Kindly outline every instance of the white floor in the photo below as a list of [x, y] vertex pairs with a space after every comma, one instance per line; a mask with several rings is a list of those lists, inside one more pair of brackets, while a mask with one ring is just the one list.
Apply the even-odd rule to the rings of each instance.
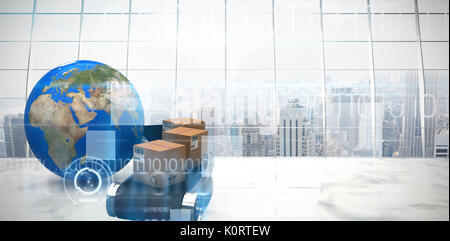
[[[346, 158], [216, 158], [213, 175], [214, 181], [214, 189], [213, 198], [202, 220], [449, 220], [449, 159], [422, 159], [418, 158], [398, 159]], [[88, 205], [82, 205], [75, 203], [67, 196], [60, 178], [43, 168], [36, 159], [2, 159], [0, 165], [0, 220], [120, 220], [107, 216], [104, 201]]]

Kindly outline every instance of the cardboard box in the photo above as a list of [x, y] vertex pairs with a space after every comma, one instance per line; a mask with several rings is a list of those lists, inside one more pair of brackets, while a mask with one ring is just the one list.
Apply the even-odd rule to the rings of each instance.
[[161, 140], [158, 140], [150, 142], [134, 145], [133, 168], [133, 176], [134, 180], [148, 185], [161, 188], [173, 184], [185, 181], [185, 163], [186, 158], [185, 153], [186, 153], [184, 145], [169, 142]]
[[163, 120], [163, 131], [174, 129], [178, 127], [184, 127], [198, 129], [205, 130], [205, 122], [202, 120], [192, 119], [194, 118], [179, 117], [181, 118], [175, 118], [171, 119]]
[[[188, 170], [201, 164], [201, 162], [207, 155], [207, 138], [208, 130], [203, 130], [183, 127], [179, 127], [174, 129], [163, 131], [162, 136], [163, 140], [184, 145], [185, 147], [185, 155], [188, 160], [186, 164], [187, 170]], [[190, 166], [189, 159], [191, 159], [193, 166]]]

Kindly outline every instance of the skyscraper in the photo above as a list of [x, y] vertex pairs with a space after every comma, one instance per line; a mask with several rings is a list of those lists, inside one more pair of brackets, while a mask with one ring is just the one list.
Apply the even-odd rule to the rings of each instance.
[[9, 114], [4, 117], [4, 133], [5, 137], [6, 157], [27, 157], [27, 145], [24, 127], [24, 115], [22, 114], [12, 115], [14, 114]]
[[6, 154], [5, 143], [3, 139], [0, 139], [0, 158], [3, 158], [7, 156]]
[[441, 129], [437, 131], [435, 137], [435, 149], [434, 154], [435, 152], [435, 157], [449, 157], [449, 130], [447, 129]]
[[398, 154], [398, 144], [399, 144], [398, 140], [401, 130], [402, 119], [401, 114], [401, 106], [400, 102], [396, 101], [390, 101], [389, 104], [384, 104], [382, 131], [382, 140], [383, 152], [382, 157], [391, 157]]
[[274, 144], [274, 134], [269, 132], [265, 132], [264, 134], [263, 132], [263, 155], [266, 156], [273, 156], [275, 155]]
[[315, 140], [312, 127], [311, 129], [311, 122], [308, 117], [306, 107], [300, 104], [298, 99], [289, 99], [287, 108], [280, 109], [280, 127], [278, 131], [278, 136], [276, 139], [276, 154], [282, 156], [311, 156], [315, 155]]
[[263, 137], [260, 133], [261, 126], [257, 124], [249, 124], [244, 126], [241, 130], [242, 134], [242, 156], [264, 156], [264, 142]]
[[330, 88], [327, 103], [326, 120], [327, 156], [353, 156], [355, 151], [359, 143], [359, 136], [360, 132], [358, 127], [360, 123], [361, 112], [358, 104], [363, 103], [370, 102], [366, 96], [356, 93], [353, 88]]
[[424, 106], [425, 104], [424, 113], [425, 128], [424, 133], [425, 147], [424, 153], [425, 157], [432, 157], [436, 156], [436, 145], [435, 141], [438, 139], [437, 134], [442, 132], [443, 128], [448, 130], [449, 126], [449, 92], [448, 71], [426, 71], [424, 83]]
[[[359, 119], [358, 132], [359, 137], [358, 138], [359, 142], [357, 147], [354, 153], [359, 156], [381, 156], [382, 146], [382, 110], [383, 105], [379, 102], [375, 102], [375, 109], [374, 113], [371, 113], [371, 102], [365, 102], [363, 103], [359, 103], [360, 107], [361, 115]], [[372, 118], [371, 114], [373, 114], [375, 119], [375, 126], [372, 126]]]
[[280, 146], [281, 148], [280, 133], [280, 128], [277, 128], [277, 132], [275, 138], [274, 137], [275, 145], [275, 156], [281, 156], [281, 150]]
[[198, 115], [199, 119], [204, 121], [206, 126], [206, 130], [208, 130], [208, 147], [210, 152], [215, 153], [215, 150], [216, 146], [215, 146], [217, 134], [216, 131], [215, 108], [213, 107], [201, 107], [198, 111], [197, 117]]
[[233, 117], [232, 122], [229, 129], [230, 131], [229, 133], [231, 141], [231, 155], [234, 156], [240, 156], [242, 153], [242, 139], [240, 136], [240, 130], [238, 126], [237, 119], [237, 109], [236, 96], [234, 97], [233, 110]]
[[422, 144], [421, 135], [422, 135], [420, 114], [419, 99], [419, 95], [418, 90], [414, 84], [410, 84], [405, 86], [407, 93], [411, 93], [411, 98], [406, 98], [402, 103], [402, 108], [403, 112], [402, 119], [402, 127], [399, 140], [399, 157], [422, 157]]

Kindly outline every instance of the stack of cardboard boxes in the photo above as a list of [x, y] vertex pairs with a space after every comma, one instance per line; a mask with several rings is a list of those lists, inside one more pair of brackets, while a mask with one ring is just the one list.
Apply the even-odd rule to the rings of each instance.
[[186, 171], [190, 171], [199, 166], [206, 157], [207, 153], [207, 139], [208, 131], [206, 130], [204, 121], [197, 120], [190, 118], [176, 118], [163, 121], [163, 127], [162, 140], [158, 140], [140, 144], [134, 145], [133, 172], [133, 176], [136, 181], [155, 187], [161, 188], [184, 181]]

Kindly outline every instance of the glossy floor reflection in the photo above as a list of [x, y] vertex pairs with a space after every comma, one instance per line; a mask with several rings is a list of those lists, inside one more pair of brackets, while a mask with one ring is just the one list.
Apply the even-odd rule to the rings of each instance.
[[[209, 207], [201, 220], [449, 220], [449, 159], [425, 159], [417, 158], [395, 159], [353, 158], [216, 158], [213, 175], [214, 181], [214, 193]], [[0, 220], [118, 220], [107, 215], [104, 202], [85, 204], [74, 203], [65, 193], [61, 179], [44, 168], [34, 159], [3, 159], [0, 168]], [[128, 166], [124, 173], [130, 170]]]

